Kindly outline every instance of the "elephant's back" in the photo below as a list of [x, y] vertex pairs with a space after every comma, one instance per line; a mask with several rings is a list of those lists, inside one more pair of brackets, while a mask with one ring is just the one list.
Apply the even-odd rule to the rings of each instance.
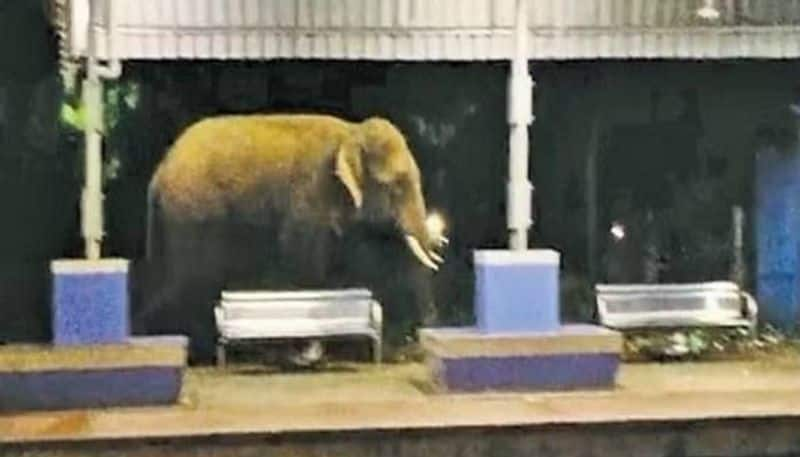
[[168, 159], [199, 161], [210, 159], [217, 165], [222, 164], [229, 160], [257, 165], [259, 161], [270, 165], [283, 160], [296, 160], [325, 153], [325, 146], [348, 134], [351, 124], [343, 120], [331, 116], [317, 115], [250, 115], [246, 116], [221, 116], [204, 119], [190, 126], [177, 139], [170, 150]]
[[223, 116], [204, 119], [190, 126], [177, 138], [157, 172], [158, 187], [168, 194], [176, 211], [206, 215], [210, 212], [225, 212], [230, 200], [251, 202], [256, 206], [263, 204], [280, 205], [280, 201], [268, 201], [287, 197], [286, 190], [297, 186], [300, 181], [313, 178], [312, 174], [324, 167], [339, 139], [347, 134], [351, 124], [337, 118], [318, 115], [250, 115], [246, 116]]

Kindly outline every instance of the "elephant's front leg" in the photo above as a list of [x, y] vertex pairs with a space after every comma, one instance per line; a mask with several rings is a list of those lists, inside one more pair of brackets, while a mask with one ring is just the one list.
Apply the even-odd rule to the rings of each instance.
[[[326, 288], [332, 285], [328, 280], [329, 250], [329, 241], [325, 231], [312, 226], [304, 225], [295, 222], [285, 224], [279, 235], [279, 260], [277, 264], [282, 287], [309, 289], [317, 289]], [[290, 346], [285, 356], [284, 362], [291, 366], [299, 367], [315, 365], [323, 359], [325, 350], [324, 342], [316, 338], [299, 342]]]

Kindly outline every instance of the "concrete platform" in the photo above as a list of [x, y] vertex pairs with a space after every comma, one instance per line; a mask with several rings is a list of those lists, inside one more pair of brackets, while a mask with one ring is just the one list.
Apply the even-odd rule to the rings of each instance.
[[16, 345], [0, 346], [0, 412], [42, 410], [79, 409], [118, 406], [144, 406], [173, 404], [177, 402], [181, 390], [183, 373], [187, 358], [187, 339], [183, 337], [153, 337], [149, 338], [131, 338], [127, 343], [73, 346], [31, 345]]
[[564, 390], [610, 388], [614, 386], [623, 343], [621, 334], [601, 327], [582, 325], [565, 325], [556, 331], [522, 333], [485, 334], [474, 328], [444, 328], [420, 330], [420, 342], [426, 352], [433, 377], [440, 389], [450, 391], [511, 390]]
[[670, 456], [782, 457], [800, 454], [800, 360], [796, 354], [748, 362], [621, 365], [616, 390], [587, 392], [464, 394], [429, 395], [428, 369], [418, 364], [384, 366], [334, 365], [325, 373], [306, 372], [277, 374], [258, 366], [233, 366], [228, 369], [188, 369], [181, 403], [176, 406], [10, 414], [0, 414], [0, 455], [49, 457], [96, 456], [243, 456], [262, 455], [322, 457], [332, 455], [363, 456], [390, 455], [401, 457], [456, 455], [471, 457], [545, 455], [552, 457], [581, 457], [597, 455]]

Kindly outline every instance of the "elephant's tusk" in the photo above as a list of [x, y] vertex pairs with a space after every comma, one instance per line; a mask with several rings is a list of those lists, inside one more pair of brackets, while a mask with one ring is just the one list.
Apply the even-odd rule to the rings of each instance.
[[440, 236], [439, 241], [440, 244], [443, 245], [448, 245], [450, 241], [449, 240], [448, 238], [444, 236]]
[[408, 246], [412, 252], [422, 264], [435, 271], [439, 269], [438, 265], [431, 259], [422, 247], [417, 239], [410, 235], [406, 235], [406, 241]]
[[431, 259], [439, 264], [440, 264], [444, 263], [444, 259], [439, 255], [436, 253], [432, 251], [428, 251], [428, 254]]

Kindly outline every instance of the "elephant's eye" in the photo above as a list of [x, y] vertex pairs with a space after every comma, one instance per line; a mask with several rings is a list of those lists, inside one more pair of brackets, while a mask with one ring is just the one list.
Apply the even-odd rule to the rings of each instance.
[[390, 186], [391, 194], [395, 197], [399, 198], [405, 195], [408, 184], [406, 179], [401, 178], [394, 181]]
[[396, 199], [401, 197], [403, 192], [401, 188], [395, 184], [394, 183], [389, 185], [388, 186], [388, 193], [391, 198]]

